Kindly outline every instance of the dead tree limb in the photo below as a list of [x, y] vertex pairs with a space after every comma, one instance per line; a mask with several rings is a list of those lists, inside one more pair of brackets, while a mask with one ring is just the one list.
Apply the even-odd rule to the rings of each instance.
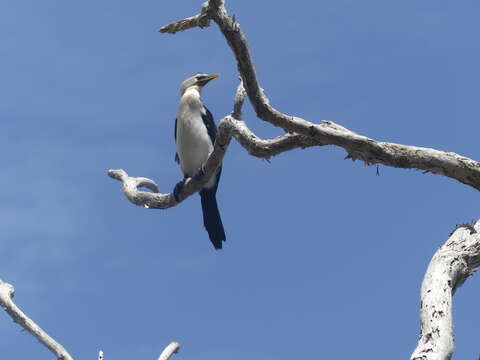
[[159, 360], [167, 360], [174, 354], [178, 353], [180, 348], [180, 344], [177, 342], [171, 342], [163, 351], [160, 355], [158, 359]]
[[[367, 165], [378, 164], [400, 168], [413, 168], [449, 177], [474, 188], [480, 191], [480, 164], [476, 161], [454, 153], [427, 148], [377, 141], [355, 133], [331, 122], [312, 123], [298, 117], [287, 115], [272, 107], [260, 86], [249, 50], [246, 38], [236, 20], [228, 15], [224, 5], [224, 0], [210, 0], [202, 7], [202, 13], [207, 15], [216, 22], [235, 56], [239, 73], [243, 81], [247, 95], [258, 117], [290, 133], [306, 136], [318, 145], [333, 145], [345, 148], [348, 158], [364, 161]], [[480, 238], [477, 233], [480, 229], [478, 221], [475, 226], [462, 226], [453, 233], [450, 238], [435, 254], [428, 269], [422, 286], [421, 303], [421, 336], [417, 347], [412, 355], [411, 360], [450, 359], [453, 353], [453, 343], [451, 309], [452, 296], [457, 288], [471, 275], [480, 264]], [[174, 25], [170, 24], [161, 28], [159, 32], [170, 33]]]
[[[73, 358], [62, 345], [51, 337], [39, 326], [17, 307], [13, 301], [14, 293], [14, 286], [0, 280], [0, 305], [12, 319], [15, 322], [32, 335], [43, 345], [51, 351], [55, 355], [58, 360], [73, 360]], [[172, 342], [165, 348], [157, 360], [168, 360], [171, 356], [179, 351], [180, 346], [178, 342]], [[100, 350], [98, 356], [98, 360], [104, 360], [104, 352]]]
[[39, 342], [49, 349], [59, 360], [74, 360], [63, 346], [51, 337], [39, 326], [19, 309], [15, 304], [12, 299], [14, 295], [14, 287], [11, 285], [0, 280], [0, 304], [10, 317], [23, 328], [36, 338]]
[[[174, 206], [200, 190], [215, 172], [220, 165], [231, 141], [232, 136], [253, 156], [268, 159], [274, 156], [290, 150], [315, 146], [333, 145], [331, 141], [310, 136], [292, 133], [287, 133], [273, 139], [264, 140], [256, 136], [242, 120], [241, 107], [244, 100], [245, 93], [241, 82], [236, 93], [233, 112], [222, 119], [219, 124], [218, 132], [213, 151], [205, 164], [205, 175], [199, 179], [188, 178], [178, 197], [178, 203], [172, 193], [158, 193], [157, 185], [153, 180], [142, 177], [130, 177], [123, 169], [107, 171], [109, 176], [124, 183], [122, 189], [128, 200], [137, 205], [153, 209], [166, 209]], [[329, 132], [335, 133], [338, 141], [363, 142], [381, 150], [372, 153], [380, 158], [384, 156], [383, 164], [387, 164], [385, 154], [388, 154], [388, 159], [393, 163], [399, 162], [398, 167], [415, 168], [433, 173], [452, 171], [455, 176], [451, 176], [460, 181], [472, 179], [468, 176], [478, 176], [478, 184], [474, 185], [480, 188], [480, 164], [470, 159], [465, 158], [453, 153], [447, 153], [432, 149], [388, 143], [378, 142], [355, 133], [331, 121], [323, 121], [317, 126]], [[361, 158], [352, 147], [346, 158], [357, 159]], [[379, 162], [369, 157], [369, 161], [363, 159], [368, 165]], [[138, 189], [142, 187], [148, 188], [153, 192], [146, 192]]]
[[[161, 32], [173, 33], [196, 27], [208, 27], [211, 19], [216, 22], [234, 53], [245, 90], [241, 84], [237, 91], [233, 113], [221, 120], [213, 151], [205, 165], [205, 175], [198, 180], [188, 179], [179, 197], [180, 202], [200, 189], [218, 169], [233, 136], [251, 155], [267, 159], [286, 151], [314, 146], [333, 145], [344, 148], [347, 152], [347, 158], [362, 160], [367, 164], [380, 164], [400, 168], [414, 168], [449, 177], [480, 190], [480, 163], [454, 153], [419, 147], [377, 141], [358, 134], [330, 121], [326, 121], [316, 124], [297, 117], [284, 114], [272, 107], [259, 84], [246, 39], [239, 25], [226, 11], [223, 0], [210, 0], [204, 4], [200, 14], [162, 27]], [[480, 220], [474, 225], [461, 225], [452, 234], [448, 240], [433, 256], [422, 283], [420, 308], [421, 330], [419, 342], [410, 360], [447, 360], [451, 358], [454, 349], [451, 306], [454, 293], [480, 265]], [[154, 181], [146, 178], [131, 178], [124, 170], [110, 170], [109, 175], [123, 183], [123, 191], [131, 202], [149, 208], [167, 208], [178, 204], [172, 194], [160, 194]], [[51, 337], [13, 303], [14, 287], [0, 280], [0, 304], [12, 319], [35, 337], [60, 360], [74, 360], [65, 348]], [[259, 118], [285, 130], [286, 134], [271, 140], [259, 139], [241, 119], [241, 107], [246, 93]], [[179, 348], [179, 343], [173, 342], [164, 349], [157, 360], [168, 360]], [[140, 187], [147, 187], [151, 192], [138, 191]], [[101, 351], [98, 359], [103, 359], [105, 354]]]
[[[231, 141], [232, 135], [253, 156], [267, 159], [280, 153], [294, 149], [321, 145], [310, 137], [296, 134], [285, 134], [274, 139], [264, 140], [257, 137], [246, 125], [241, 119], [241, 104], [243, 103], [244, 95], [242, 84], [240, 84], [236, 94], [233, 112], [221, 120], [219, 126], [214, 148], [205, 165], [203, 177], [198, 179], [188, 178], [178, 196], [179, 203], [199, 191], [215, 172], [220, 165]], [[107, 171], [109, 176], [123, 183], [122, 189], [128, 200], [137, 205], [153, 209], [164, 209], [172, 207], [178, 204], [172, 193], [158, 193], [157, 186], [154, 181], [143, 177], [139, 178], [130, 177], [123, 169]], [[138, 190], [142, 187], [148, 187], [152, 192]]]
[[[208, 17], [216, 22], [235, 56], [239, 72], [249, 99], [259, 118], [285, 130], [290, 133], [306, 136], [317, 145], [334, 145], [344, 148], [347, 153], [346, 158], [363, 161], [368, 165], [379, 164], [399, 168], [411, 168], [449, 177], [474, 188], [480, 191], [480, 163], [466, 157], [450, 152], [446, 152], [428, 148], [404, 145], [378, 141], [355, 133], [330, 121], [325, 121], [318, 124], [310, 122], [298, 117], [287, 115], [272, 107], [259, 84], [252, 58], [249, 51], [246, 38], [238, 23], [235, 19], [229, 16], [222, 0], [211, 0], [203, 4], [202, 11], [198, 16]], [[173, 33], [191, 28], [193, 26], [183, 26], [185, 20], [162, 26], [160, 33]]]
[[423, 280], [421, 291], [420, 311], [421, 329], [418, 345], [411, 356], [411, 360], [446, 360], [451, 359], [454, 348], [452, 317], [452, 297], [457, 289], [475, 272], [480, 263], [480, 220], [474, 225], [460, 225], [451, 235], [447, 242], [440, 247], [432, 258]]

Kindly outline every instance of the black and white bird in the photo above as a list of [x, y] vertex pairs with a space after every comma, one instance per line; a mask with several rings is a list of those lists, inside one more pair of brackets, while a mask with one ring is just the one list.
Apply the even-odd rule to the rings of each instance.
[[[179, 163], [185, 179], [189, 177], [195, 177], [203, 174], [203, 166], [213, 149], [213, 145], [217, 134], [217, 129], [211, 113], [203, 104], [201, 98], [201, 89], [211, 80], [217, 78], [219, 74], [208, 75], [203, 73], [198, 73], [186, 79], [181, 85], [180, 90], [181, 95], [178, 113], [175, 123], [175, 132], [176, 150], [175, 161]], [[221, 172], [221, 166], [199, 193], [201, 198], [204, 225], [215, 249], [222, 249], [222, 243], [226, 238], [216, 199], [216, 194]], [[181, 181], [175, 188], [174, 194], [176, 198], [183, 184]]]

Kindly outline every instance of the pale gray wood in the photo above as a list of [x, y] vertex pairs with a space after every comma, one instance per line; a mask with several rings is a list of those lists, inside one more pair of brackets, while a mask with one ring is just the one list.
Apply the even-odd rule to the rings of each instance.
[[[32, 335], [55, 355], [58, 360], [73, 360], [73, 358], [62, 345], [51, 337], [39, 326], [17, 307], [13, 300], [14, 292], [14, 288], [12, 285], [0, 280], [0, 305], [12, 319], [15, 322]], [[171, 356], [179, 351], [180, 346], [178, 342], [172, 342], [165, 348], [158, 359], [159, 360], [168, 360]], [[98, 360], [104, 360], [104, 353], [101, 349], [98, 354]]]
[[[129, 176], [125, 170], [121, 169], [108, 171], [109, 176], [122, 182], [122, 189], [128, 200], [137, 205], [153, 209], [165, 209], [175, 206], [190, 196], [201, 190], [211, 177], [215, 175], [217, 169], [221, 164], [233, 136], [251, 155], [267, 159], [275, 155], [297, 148], [303, 148], [322, 145], [309, 137], [296, 134], [286, 134], [273, 139], [265, 140], [258, 138], [247, 126], [244, 122], [229, 115], [220, 121], [218, 132], [213, 151], [207, 160], [204, 167], [205, 175], [199, 179], [188, 178], [179, 194], [179, 202], [175, 200], [173, 193], [159, 193], [157, 185], [153, 180], [142, 177], [138, 178]], [[245, 94], [241, 83], [236, 93], [233, 113], [239, 118], [242, 118], [241, 107]], [[141, 187], [148, 187], [153, 192], [141, 191]]]
[[11, 285], [0, 280], [0, 305], [14, 321], [36, 338], [39, 342], [49, 349], [59, 360], [73, 360], [73, 359], [64, 347], [50, 336], [32, 320], [21, 311], [15, 304], [12, 299], [14, 295], [14, 287]]
[[[377, 141], [349, 130], [330, 121], [326, 121], [316, 124], [297, 117], [284, 114], [272, 107], [260, 86], [249, 50], [246, 38], [236, 20], [229, 16], [222, 0], [209, 0], [201, 11], [216, 22], [235, 56], [239, 72], [249, 99], [258, 117], [296, 136], [306, 136], [310, 142], [307, 146], [332, 145], [344, 148], [347, 153], [346, 158], [364, 161], [366, 165], [380, 164], [400, 168], [413, 168], [449, 177], [474, 188], [480, 191], [480, 163], [455, 153], [428, 148]], [[464, 226], [455, 231], [447, 242], [437, 252], [431, 262], [424, 279], [421, 296], [421, 336], [417, 347], [412, 355], [411, 360], [438, 360], [450, 359], [453, 353], [453, 342], [451, 304], [453, 293], [480, 264], [480, 239], [477, 233], [480, 229], [479, 221], [474, 227]], [[248, 134], [248, 129], [242, 128], [242, 122], [236, 122], [230, 130], [238, 136], [237, 140], [254, 155], [260, 153], [265, 157], [273, 156], [268, 146], [262, 147], [265, 143], [253, 134]], [[161, 32], [170, 33], [174, 27], [178, 31], [183, 30], [172, 23], [161, 28]], [[301, 141], [298, 137], [289, 140]]]
[[180, 344], [179, 343], [174, 341], [175, 342], [171, 342], [163, 351], [160, 355], [158, 359], [159, 360], [167, 360], [174, 354], [178, 353], [180, 348]]
[[474, 273], [480, 264], [480, 220], [474, 226], [462, 225], [455, 230], [445, 244], [440, 247], [431, 260], [423, 280], [421, 291], [420, 311], [421, 329], [418, 345], [411, 356], [411, 360], [446, 360], [451, 359], [454, 348], [454, 343], [452, 317], [452, 297], [456, 290], [464, 283], [466, 279]]
[[208, 13], [209, 8], [209, 4], [207, 0], [202, 6], [201, 12], [194, 16], [180, 20], [176, 22], [172, 23], [165, 27], [163, 27], [158, 31], [162, 32], [166, 32], [174, 34], [179, 31], [183, 31], [191, 28], [198, 27], [202, 28], [210, 26], [210, 16]]
[[[346, 158], [363, 161], [368, 165], [379, 164], [400, 168], [412, 168], [449, 177], [474, 188], [480, 191], [480, 163], [466, 157], [453, 153], [428, 148], [377, 141], [349, 130], [330, 121], [325, 121], [319, 124], [313, 123], [298, 117], [287, 115], [272, 107], [259, 84], [255, 69], [248, 47], [246, 37], [235, 19], [229, 16], [222, 0], [211, 0], [203, 5], [201, 15], [205, 16], [216, 22], [235, 56], [239, 72], [249, 99], [259, 118], [285, 130], [290, 133], [306, 136], [318, 145], [334, 145], [344, 148], [347, 153]], [[176, 22], [162, 27], [159, 32], [172, 33], [190, 28], [192, 26], [182, 26], [182, 22]]]
[[[180, 201], [199, 191], [212, 176], [222, 161], [233, 136], [251, 155], [267, 159], [286, 151], [314, 146], [333, 145], [344, 148], [347, 152], [346, 158], [364, 161], [367, 165], [378, 164], [401, 168], [414, 168], [449, 177], [480, 190], [480, 164], [473, 160], [454, 153], [419, 147], [377, 141], [355, 133], [331, 121], [326, 121], [316, 124], [297, 117], [284, 114], [272, 107], [259, 84], [245, 37], [239, 25], [226, 11], [223, 0], [211, 0], [203, 4], [201, 14], [161, 27], [161, 32], [173, 33], [195, 27], [208, 27], [211, 19], [216, 22], [235, 55], [243, 84], [238, 87], [233, 112], [221, 120], [214, 149], [205, 165], [205, 176], [199, 180], [188, 179], [180, 195]], [[446, 360], [451, 358], [454, 350], [451, 306], [453, 293], [476, 269], [480, 264], [480, 221], [473, 226], [460, 226], [432, 258], [422, 285], [420, 310], [421, 332], [417, 347], [411, 356], [411, 360]], [[149, 208], [167, 208], [178, 204], [171, 193], [161, 194], [155, 182], [147, 178], [132, 178], [123, 170], [109, 170], [109, 176], [122, 182], [123, 192], [132, 203]], [[0, 280], [0, 304], [15, 322], [31, 333], [59, 359], [68, 360], [73, 359], [64, 348], [22, 312], [12, 301], [14, 290], [13, 286]], [[241, 107], [246, 94], [259, 118], [284, 129], [287, 133], [274, 139], [259, 139], [242, 120]], [[179, 343], [173, 342], [164, 349], [157, 360], [168, 360], [179, 348]], [[152, 192], [140, 191], [141, 186], [148, 188]], [[98, 358], [103, 360], [104, 354], [100, 350]]]

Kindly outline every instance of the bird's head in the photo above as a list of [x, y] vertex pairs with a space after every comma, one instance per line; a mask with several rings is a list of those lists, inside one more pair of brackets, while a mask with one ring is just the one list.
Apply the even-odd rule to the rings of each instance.
[[196, 87], [198, 90], [200, 92], [204, 85], [205, 85], [211, 80], [216, 78], [220, 76], [220, 74], [214, 74], [210, 75], [202, 73], [198, 73], [183, 81], [180, 88], [181, 95], [183, 95], [187, 89], [191, 88], [192, 87]]

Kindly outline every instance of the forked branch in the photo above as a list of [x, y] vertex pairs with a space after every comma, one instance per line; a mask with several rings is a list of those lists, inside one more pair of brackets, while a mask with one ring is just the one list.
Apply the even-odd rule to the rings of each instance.
[[[238, 69], [250, 101], [258, 117], [290, 133], [303, 135], [309, 138], [311, 142], [317, 145], [334, 145], [344, 148], [347, 153], [347, 158], [364, 161], [367, 165], [380, 164], [393, 167], [418, 169], [424, 171], [449, 177], [474, 188], [480, 191], [480, 163], [466, 157], [450, 152], [446, 152], [428, 148], [404, 145], [378, 141], [355, 133], [332, 122], [312, 123], [301, 118], [284, 114], [271, 106], [260, 86], [249, 50], [246, 38], [237, 21], [229, 16], [222, 0], [211, 0], [204, 4], [200, 15], [209, 17], [216, 22], [235, 56]], [[182, 21], [163, 26], [159, 32], [170, 33], [191, 28], [181, 26]]]
[[[252, 155], [263, 158], [267, 158], [293, 149], [313, 146], [334, 145], [344, 148], [347, 152], [347, 158], [363, 160], [368, 165], [377, 163], [400, 168], [413, 168], [451, 177], [480, 191], [480, 163], [454, 153], [425, 148], [376, 141], [353, 132], [330, 121], [324, 121], [318, 124], [281, 113], [270, 105], [259, 84], [245, 37], [239, 25], [226, 11], [223, 0], [210, 0], [204, 4], [200, 14], [162, 27], [161, 32], [173, 33], [195, 27], [207, 27], [211, 19], [216, 22], [234, 53], [246, 93], [259, 118], [284, 129], [287, 133], [274, 139], [264, 140], [258, 138], [241, 119], [241, 108], [245, 94], [242, 85], [238, 87], [233, 113], [221, 119], [213, 151], [205, 165], [205, 175], [198, 180], [188, 179], [179, 195], [179, 202], [200, 190], [218, 169], [233, 136]], [[449, 360], [453, 354], [452, 295], [480, 265], [480, 220], [473, 225], [463, 225], [454, 231], [448, 240], [433, 256], [422, 284], [420, 309], [421, 329], [419, 342], [410, 360]], [[131, 202], [149, 208], [167, 208], [178, 204], [172, 194], [159, 194], [156, 183], [146, 178], [131, 178], [124, 170], [110, 170], [109, 175], [123, 183], [123, 191]], [[0, 304], [12, 319], [35, 337], [60, 360], [74, 360], [65, 348], [51, 337], [13, 303], [14, 287], [0, 280]], [[168, 360], [179, 348], [179, 344], [172, 341], [159, 356], [158, 360]], [[140, 191], [141, 186], [148, 188], [151, 192]], [[103, 360], [104, 354], [100, 351], [98, 359]]]
[[[412, 168], [449, 177], [474, 188], [480, 191], [480, 163], [458, 154], [427, 148], [377, 141], [355, 133], [332, 122], [325, 121], [319, 124], [312, 123], [298, 117], [287, 115], [272, 107], [260, 86], [249, 50], [246, 38], [236, 20], [229, 16], [222, 0], [211, 0], [203, 6], [202, 12], [216, 22], [235, 56], [238, 69], [250, 101], [258, 117], [296, 136], [305, 136], [313, 145], [333, 145], [345, 148], [348, 158], [364, 161], [367, 165], [378, 164], [400, 168]], [[437, 252], [433, 258], [428, 269], [422, 286], [421, 303], [421, 336], [417, 347], [412, 355], [411, 360], [450, 359], [453, 352], [453, 342], [451, 312], [451, 302], [453, 293], [480, 264], [480, 238], [478, 234], [480, 226], [478, 221], [474, 226], [463, 226], [454, 232], [450, 238]], [[171, 32], [172, 24], [160, 28], [161, 32]], [[248, 143], [248, 139], [241, 140]]]
[[[310, 137], [296, 134], [287, 134], [268, 140], [258, 138], [246, 125], [242, 120], [241, 109], [245, 94], [242, 85], [240, 83], [235, 98], [234, 109], [232, 113], [221, 120], [219, 125], [218, 132], [215, 142], [213, 151], [204, 166], [204, 176], [198, 179], [188, 178], [178, 196], [178, 203], [172, 193], [158, 193], [157, 186], [154, 181], [143, 177], [139, 178], [131, 177], [122, 169], [108, 171], [109, 176], [123, 183], [122, 189], [128, 200], [137, 205], [153, 209], [166, 209], [174, 206], [200, 190], [213, 175], [222, 162], [231, 140], [232, 136], [253, 156], [268, 159], [283, 152], [298, 148], [304, 148], [321, 145]], [[140, 191], [141, 186], [149, 188], [152, 192]], [[337, 126], [332, 123], [327, 123], [331, 126]]]
[[[15, 322], [32, 335], [55, 355], [58, 360], [73, 360], [73, 358], [63, 346], [51, 337], [39, 326], [18, 308], [13, 301], [14, 291], [14, 286], [0, 280], [0, 305], [12, 319]], [[180, 346], [178, 342], [172, 342], [165, 348], [157, 360], [168, 360], [171, 356], [179, 351]], [[99, 350], [98, 360], [104, 360], [104, 352]]]

